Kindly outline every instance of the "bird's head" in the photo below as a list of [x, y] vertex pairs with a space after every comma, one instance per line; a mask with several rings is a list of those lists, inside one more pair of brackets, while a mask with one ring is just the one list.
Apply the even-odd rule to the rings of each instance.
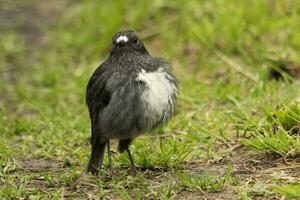
[[112, 47], [111, 51], [111, 55], [118, 53], [129, 52], [135, 52], [143, 54], [148, 54], [148, 52], [143, 44], [137, 35], [135, 31], [129, 30], [125, 30], [127, 31], [121, 31], [117, 33], [113, 36]]

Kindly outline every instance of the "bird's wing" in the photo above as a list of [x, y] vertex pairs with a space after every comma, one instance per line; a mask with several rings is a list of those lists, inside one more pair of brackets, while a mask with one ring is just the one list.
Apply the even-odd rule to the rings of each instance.
[[101, 112], [105, 106], [109, 103], [110, 99], [110, 94], [106, 89], [105, 85], [108, 77], [107, 72], [108, 74], [107, 66], [104, 62], [104, 64], [100, 65], [89, 80], [86, 91], [86, 103], [88, 107], [90, 116], [92, 123], [93, 125], [94, 123], [93, 122], [98, 121], [99, 112]]
[[101, 127], [99, 127], [99, 115], [103, 110], [110, 100], [110, 95], [106, 88], [106, 83], [108, 75], [109, 69], [107, 64], [103, 63], [103, 64], [99, 66], [93, 74], [88, 83], [86, 90], [86, 103], [88, 107], [91, 121], [91, 140], [90, 140], [92, 147], [91, 155], [89, 163], [87, 168], [87, 172], [91, 172], [94, 174], [98, 174], [98, 169], [102, 167], [105, 145], [105, 138], [102, 136]]

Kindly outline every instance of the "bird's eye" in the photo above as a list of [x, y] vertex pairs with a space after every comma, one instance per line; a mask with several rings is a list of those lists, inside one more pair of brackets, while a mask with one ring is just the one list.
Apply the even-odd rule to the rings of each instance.
[[133, 38], [133, 43], [136, 44], [138, 43], [138, 39], [137, 38]]

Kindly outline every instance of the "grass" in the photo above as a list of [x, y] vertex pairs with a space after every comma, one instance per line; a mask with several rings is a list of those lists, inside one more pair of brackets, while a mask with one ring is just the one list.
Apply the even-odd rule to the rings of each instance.
[[[284, 187], [297, 187], [299, 160], [299, 126], [300, 118], [299, 95], [299, 79], [283, 71], [283, 80], [279, 81], [270, 78], [269, 69], [281, 70], [281, 66], [299, 68], [300, 32], [300, 4], [297, 0], [279, 1], [256, 0], [250, 1], [175, 1], [114, 1], [110, 2], [90, 1], [47, 1], [8, 1], [1, 6], [0, 37], [0, 199], [33, 199], [90, 198], [125, 199], [149, 199], [208, 198], [270, 198], [293, 197], [293, 189], [289, 192]], [[113, 154], [113, 164], [117, 175], [111, 177], [107, 170], [107, 157], [101, 177], [82, 177], [89, 153], [89, 120], [84, 101], [86, 83], [94, 70], [108, 56], [112, 36], [115, 32], [128, 28], [137, 30], [151, 54], [166, 58], [172, 65], [179, 80], [180, 93], [176, 115], [166, 127], [136, 139], [131, 147], [134, 158], [139, 168], [139, 174], [134, 177], [128, 175], [129, 160], [125, 154]], [[272, 172], [277, 172], [280, 182], [274, 182]], [[266, 161], [265, 155], [276, 154]]]
[[300, 145], [299, 141], [300, 137], [299, 133], [300, 121], [300, 108], [298, 104], [291, 103], [293, 105], [288, 105], [272, 113], [267, 113], [267, 124], [262, 125], [262, 129], [257, 128], [257, 129], [252, 130], [254, 133], [254, 138], [250, 139], [244, 139], [240, 142], [245, 145], [255, 150], [263, 152], [268, 152], [275, 153], [279, 155], [284, 157], [291, 156], [296, 157], [299, 153]]
[[198, 191], [203, 193], [204, 191], [211, 192], [215, 192], [220, 191], [225, 188], [229, 185], [238, 185], [238, 180], [234, 179], [231, 175], [231, 166], [229, 165], [228, 164], [225, 175], [223, 177], [212, 173], [205, 173], [200, 175], [193, 175], [189, 173], [177, 173], [177, 175], [176, 175], [179, 180], [179, 184], [183, 187], [188, 190], [194, 191]]
[[288, 199], [296, 199], [300, 197], [300, 184], [299, 182], [297, 183], [291, 184], [279, 186], [274, 187], [273, 190], [278, 193], [282, 195], [287, 196]]

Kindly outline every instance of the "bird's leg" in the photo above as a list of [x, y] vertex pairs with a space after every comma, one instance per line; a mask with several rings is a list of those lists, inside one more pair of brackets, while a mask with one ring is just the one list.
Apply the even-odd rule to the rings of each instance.
[[109, 167], [111, 174], [114, 174], [112, 166], [111, 152], [110, 149], [110, 141], [111, 140], [107, 139], [107, 150], [109, 163]]
[[130, 161], [131, 165], [131, 168], [129, 173], [132, 175], [136, 175], [137, 171], [136, 167], [133, 160], [131, 153], [129, 149], [129, 147], [127, 147], [126, 152], [127, 150], [128, 157]]

